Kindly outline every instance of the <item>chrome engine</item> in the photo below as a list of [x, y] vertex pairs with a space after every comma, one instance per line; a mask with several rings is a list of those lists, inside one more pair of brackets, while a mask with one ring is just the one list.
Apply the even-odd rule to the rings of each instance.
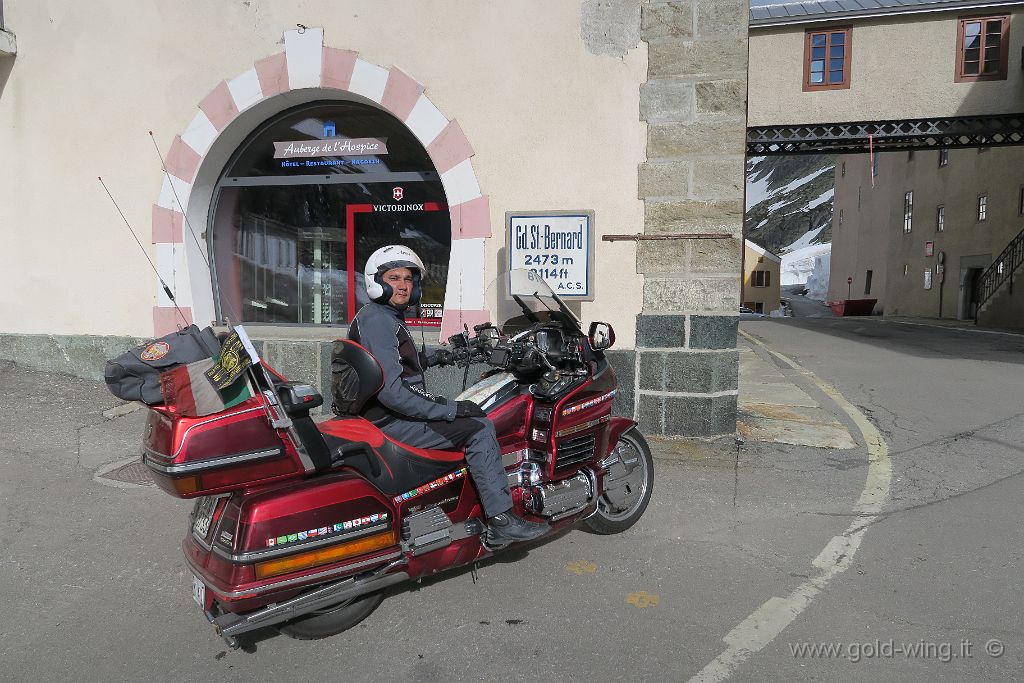
[[593, 502], [595, 495], [595, 483], [591, 474], [584, 469], [573, 477], [556, 483], [523, 487], [523, 503], [525, 511], [557, 520], [581, 511]]

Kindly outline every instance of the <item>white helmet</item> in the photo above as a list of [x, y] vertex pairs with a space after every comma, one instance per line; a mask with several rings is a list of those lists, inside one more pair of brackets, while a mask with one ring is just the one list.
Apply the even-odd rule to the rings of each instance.
[[370, 301], [387, 305], [394, 293], [390, 285], [384, 282], [382, 275], [389, 270], [402, 267], [412, 269], [414, 282], [410, 305], [414, 306], [419, 303], [421, 292], [421, 283], [425, 268], [421, 259], [413, 250], [402, 245], [388, 245], [378, 249], [368, 258], [364, 271], [364, 282]]

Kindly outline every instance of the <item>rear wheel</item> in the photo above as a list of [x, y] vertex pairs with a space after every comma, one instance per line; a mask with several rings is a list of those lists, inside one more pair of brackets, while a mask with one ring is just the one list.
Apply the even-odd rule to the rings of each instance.
[[383, 592], [380, 591], [355, 598], [340, 604], [312, 612], [277, 626], [279, 632], [294, 639], [305, 640], [313, 640], [333, 636], [351, 628], [370, 615], [383, 599]]
[[622, 532], [634, 525], [644, 513], [650, 500], [654, 478], [653, 460], [648, 444], [637, 429], [633, 428], [622, 435], [609, 456], [608, 473], [604, 480], [605, 488], [598, 500], [597, 512], [584, 522], [590, 530], [599, 534], [613, 534]]

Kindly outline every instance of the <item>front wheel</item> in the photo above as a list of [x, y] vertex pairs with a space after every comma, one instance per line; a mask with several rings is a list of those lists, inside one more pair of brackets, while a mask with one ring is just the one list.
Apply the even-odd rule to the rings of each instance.
[[383, 600], [383, 592], [379, 591], [346, 601], [346, 602], [307, 614], [277, 626], [279, 632], [294, 639], [305, 640], [312, 640], [324, 638], [338, 634], [356, 625], [368, 616]]
[[634, 525], [644, 513], [650, 500], [654, 479], [653, 459], [648, 444], [635, 427], [622, 434], [607, 460], [608, 473], [604, 480], [605, 488], [598, 500], [597, 511], [584, 522], [591, 531], [600, 534], [613, 534], [622, 532]]

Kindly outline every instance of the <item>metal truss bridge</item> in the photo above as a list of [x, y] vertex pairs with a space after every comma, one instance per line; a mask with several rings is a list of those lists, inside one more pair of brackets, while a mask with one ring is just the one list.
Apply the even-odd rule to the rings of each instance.
[[867, 153], [871, 148], [876, 152], [889, 151], [1017, 145], [1024, 144], [1024, 113], [1013, 114], [905, 120], [897, 120], [753, 127], [747, 129], [746, 152], [748, 156], [821, 153], [834, 154]]

